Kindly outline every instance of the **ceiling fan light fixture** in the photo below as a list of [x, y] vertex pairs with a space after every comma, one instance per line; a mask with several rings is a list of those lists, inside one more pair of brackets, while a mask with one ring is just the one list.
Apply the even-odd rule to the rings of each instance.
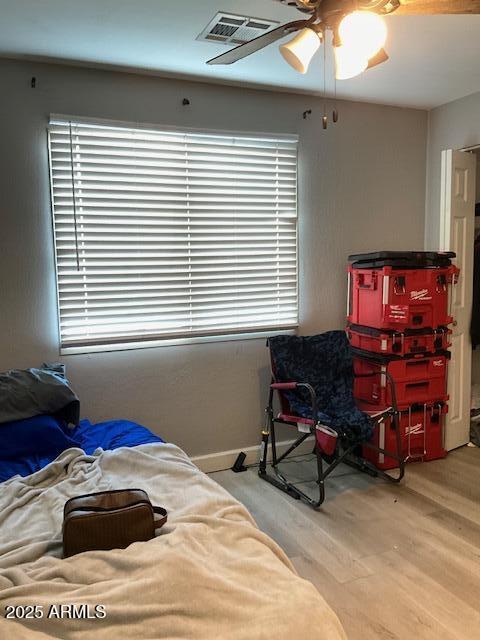
[[321, 34], [309, 28], [304, 28], [291, 40], [279, 47], [280, 52], [285, 60], [292, 68], [301, 73], [305, 74], [313, 57], [319, 48], [321, 43]]
[[367, 69], [368, 63], [368, 58], [358, 54], [358, 52], [344, 45], [334, 48], [335, 55], [336, 77], [337, 80], [343, 80], [352, 78], [362, 73]]
[[359, 10], [346, 15], [341, 22], [338, 29], [340, 38], [343, 45], [354, 51], [363, 58], [369, 59], [376, 55], [385, 45], [387, 37], [387, 27], [384, 20], [380, 15], [367, 11]]

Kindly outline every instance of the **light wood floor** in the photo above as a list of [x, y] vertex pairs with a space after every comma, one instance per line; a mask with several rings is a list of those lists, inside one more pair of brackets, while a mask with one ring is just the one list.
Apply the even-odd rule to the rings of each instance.
[[[342, 621], [349, 640], [480, 640], [480, 449], [465, 447], [450, 454], [445, 460], [409, 465], [403, 485], [395, 486], [357, 473], [346, 467], [339, 468], [327, 489], [327, 499], [320, 511], [316, 512], [258, 478], [255, 468], [239, 474], [227, 470], [210, 475], [246, 506], [255, 518], [260, 528], [271, 536], [287, 553], [300, 575], [312, 581]], [[302, 459], [283, 467], [301, 478], [312, 477], [311, 466], [305, 471], [307, 463]]]

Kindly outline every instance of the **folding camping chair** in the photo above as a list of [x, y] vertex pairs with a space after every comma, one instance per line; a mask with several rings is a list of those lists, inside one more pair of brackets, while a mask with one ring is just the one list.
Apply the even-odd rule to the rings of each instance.
[[[262, 450], [259, 471], [260, 477], [297, 499], [301, 499], [314, 508], [318, 508], [325, 500], [325, 480], [341, 462], [375, 477], [380, 476], [391, 482], [401, 482], [405, 469], [394, 383], [388, 372], [384, 373], [391, 390], [392, 406], [380, 411], [368, 413], [361, 411], [356, 405], [353, 393], [354, 371], [350, 346], [345, 331], [331, 331], [319, 335], [303, 337], [284, 335], [269, 338], [267, 345], [270, 349], [272, 375], [266, 412], [266, 423], [262, 435]], [[288, 480], [278, 467], [279, 463], [297, 449], [310, 435], [314, 435], [317, 477], [319, 496], [317, 500], [309, 496]], [[282, 455], [277, 455], [275, 428], [276, 423], [297, 427], [301, 423], [305, 429]], [[396, 451], [388, 451], [374, 445], [371, 441], [374, 429], [387, 419], [396, 433]], [[398, 475], [393, 476], [377, 468], [370, 462], [362, 457], [362, 447], [368, 447], [398, 462]], [[274, 417], [273, 403], [275, 390], [279, 395], [281, 411]], [[267, 464], [269, 441], [271, 442], [271, 466], [275, 475], [267, 473]], [[376, 372], [362, 374], [357, 377], [379, 376]]]

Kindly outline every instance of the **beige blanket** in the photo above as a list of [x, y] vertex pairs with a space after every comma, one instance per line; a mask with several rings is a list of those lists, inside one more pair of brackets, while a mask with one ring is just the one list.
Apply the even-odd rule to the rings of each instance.
[[[68, 450], [46, 468], [26, 478], [16, 477], [0, 485], [0, 639], [11, 640], [58, 638], [62, 640], [145, 639], [239, 640], [274, 639], [340, 640], [345, 638], [338, 619], [313, 586], [296, 575], [284, 553], [270, 538], [258, 530], [247, 511], [211, 479], [199, 471], [181, 450], [172, 445], [151, 444], [87, 456], [79, 449]], [[153, 541], [133, 544], [125, 550], [91, 552], [61, 560], [61, 529], [63, 505], [70, 496], [126, 486], [146, 489], [153, 503], [169, 509], [169, 523]], [[9, 605], [15, 619], [5, 619]]]

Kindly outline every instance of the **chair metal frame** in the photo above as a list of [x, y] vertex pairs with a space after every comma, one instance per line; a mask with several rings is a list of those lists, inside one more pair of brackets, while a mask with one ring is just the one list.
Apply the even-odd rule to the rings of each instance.
[[[265, 410], [265, 427], [262, 432], [262, 450], [258, 473], [261, 478], [296, 499], [301, 500], [315, 509], [319, 508], [325, 500], [325, 482], [328, 477], [341, 462], [373, 477], [381, 477], [392, 483], [399, 483], [405, 475], [405, 461], [402, 450], [399, 415], [396, 397], [395, 383], [389, 372], [382, 372], [391, 388], [392, 406], [371, 418], [373, 423], [373, 428], [378, 428], [382, 421], [391, 418], [396, 438], [396, 451], [388, 451], [369, 442], [358, 440], [351, 443], [342, 432], [338, 434], [337, 449], [332, 461], [326, 465], [315, 437], [318, 422], [316, 418], [318, 406], [315, 390], [308, 382], [287, 382], [277, 381], [272, 362], [272, 378], [269, 391], [268, 404]], [[314, 453], [316, 457], [317, 477], [316, 481], [319, 487], [318, 499], [310, 497], [286, 478], [278, 469], [279, 463], [286, 458], [312, 434], [315, 439]], [[281, 405], [288, 408], [288, 401], [283, 392], [288, 390], [303, 389], [307, 390], [310, 397], [311, 414], [315, 419], [308, 419], [298, 416], [298, 421], [287, 420], [274, 415], [273, 404], [275, 391], [279, 394]], [[301, 434], [285, 452], [278, 457], [277, 450], [275, 428], [276, 423], [297, 427], [297, 421], [309, 426], [309, 431]], [[398, 462], [398, 474], [394, 476], [376, 467], [357, 453], [360, 446], [366, 446]], [[271, 441], [272, 460], [271, 465], [275, 475], [268, 474], [268, 453], [269, 441]], [[354, 374], [354, 378], [378, 376], [378, 372], [362, 374]]]

